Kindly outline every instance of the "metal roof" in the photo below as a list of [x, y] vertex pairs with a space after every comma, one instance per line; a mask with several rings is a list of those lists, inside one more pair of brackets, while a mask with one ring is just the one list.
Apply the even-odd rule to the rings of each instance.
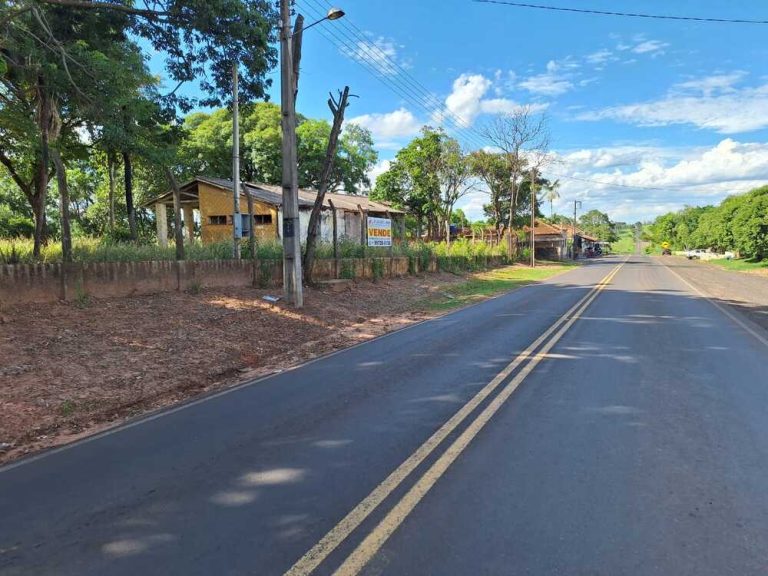
[[[385, 203], [371, 200], [366, 196], [362, 196], [333, 193], [326, 193], [324, 201], [324, 208], [330, 209], [330, 200], [336, 208], [346, 211], [358, 211], [358, 205], [367, 212], [374, 212], [398, 214], [404, 214], [404, 211], [396, 209]], [[246, 192], [255, 199], [278, 208], [282, 206], [282, 190], [281, 186], [256, 183], [242, 182]], [[228, 179], [205, 177], [198, 176], [180, 186], [183, 203], [188, 203], [197, 199], [196, 185], [201, 182], [231, 192], [233, 188], [233, 181]], [[317, 195], [317, 191], [306, 189], [299, 189], [299, 208], [311, 208], [314, 204]], [[173, 201], [173, 195], [171, 191], [144, 203], [143, 206], [149, 206], [159, 203], [168, 203]]]

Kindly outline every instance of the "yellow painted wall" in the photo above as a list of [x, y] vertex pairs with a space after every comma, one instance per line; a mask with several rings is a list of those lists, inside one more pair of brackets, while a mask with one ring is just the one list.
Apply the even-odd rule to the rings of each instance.
[[[232, 228], [231, 223], [226, 225], [215, 225], [209, 223], [209, 216], [220, 215], [231, 217], [232, 213], [232, 193], [201, 182], [198, 186], [199, 194], [199, 205], [201, 221], [201, 237], [203, 244], [225, 241], [232, 239]], [[277, 237], [278, 215], [277, 208], [254, 199], [254, 215], [261, 215], [272, 214], [272, 224], [255, 225], [254, 229], [257, 239], [273, 239]], [[248, 204], [246, 198], [240, 197], [240, 209], [242, 214], [248, 214]]]

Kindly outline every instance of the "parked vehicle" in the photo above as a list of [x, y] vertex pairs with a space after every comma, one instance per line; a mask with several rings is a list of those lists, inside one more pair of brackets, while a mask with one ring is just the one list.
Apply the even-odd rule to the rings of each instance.
[[703, 254], [706, 253], [706, 250], [700, 249], [693, 249], [691, 250], [687, 250], [686, 253], [686, 257], [690, 260], [696, 259], [700, 259]]

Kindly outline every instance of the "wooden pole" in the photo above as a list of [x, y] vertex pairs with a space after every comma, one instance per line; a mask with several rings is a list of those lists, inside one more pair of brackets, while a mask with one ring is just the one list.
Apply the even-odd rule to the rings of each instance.
[[328, 201], [332, 212], [332, 222], [333, 244], [334, 270], [334, 278], [339, 279], [339, 269], [338, 236], [337, 211], [333, 201], [329, 199]]
[[361, 228], [361, 242], [363, 258], [367, 257], [366, 256], [367, 234], [367, 217], [365, 212], [360, 204], [358, 204], [358, 208], [360, 216]]
[[535, 267], [535, 216], [536, 202], [535, 183], [536, 173], [535, 169], [531, 169], [530, 178], [531, 178], [530, 185], [531, 219], [531, 235], [530, 233], [531, 245], [530, 249], [531, 251], [531, 267]]
[[242, 220], [240, 212], [240, 173], [239, 139], [238, 66], [237, 62], [234, 61], [232, 70], [233, 92], [232, 98], [233, 124], [232, 172], [233, 174], [233, 256], [235, 260], [240, 260], [240, 239], [242, 235]]
[[283, 220], [283, 270], [284, 294], [287, 301], [300, 309], [303, 305], [303, 296], [298, 194], [298, 180], [295, 101], [297, 88], [294, 78], [294, 60], [292, 54], [298, 47], [292, 47], [291, 34], [291, 0], [280, 0], [281, 28], [280, 37], [282, 141], [282, 198]]
[[174, 233], [176, 248], [176, 260], [184, 260], [185, 258], [183, 238], [183, 231], [181, 223], [182, 219], [181, 212], [181, 203], [180, 190], [178, 184], [174, 175], [170, 168], [166, 166], [165, 171], [173, 192], [174, 216], [175, 222]]

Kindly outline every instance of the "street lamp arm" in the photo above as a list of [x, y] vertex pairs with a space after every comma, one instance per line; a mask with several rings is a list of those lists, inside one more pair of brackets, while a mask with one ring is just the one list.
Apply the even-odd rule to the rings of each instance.
[[326, 16], [302, 28], [302, 32], [318, 24], [327, 20], [336, 20], [342, 18], [345, 14], [345, 12], [339, 8], [330, 8]]

